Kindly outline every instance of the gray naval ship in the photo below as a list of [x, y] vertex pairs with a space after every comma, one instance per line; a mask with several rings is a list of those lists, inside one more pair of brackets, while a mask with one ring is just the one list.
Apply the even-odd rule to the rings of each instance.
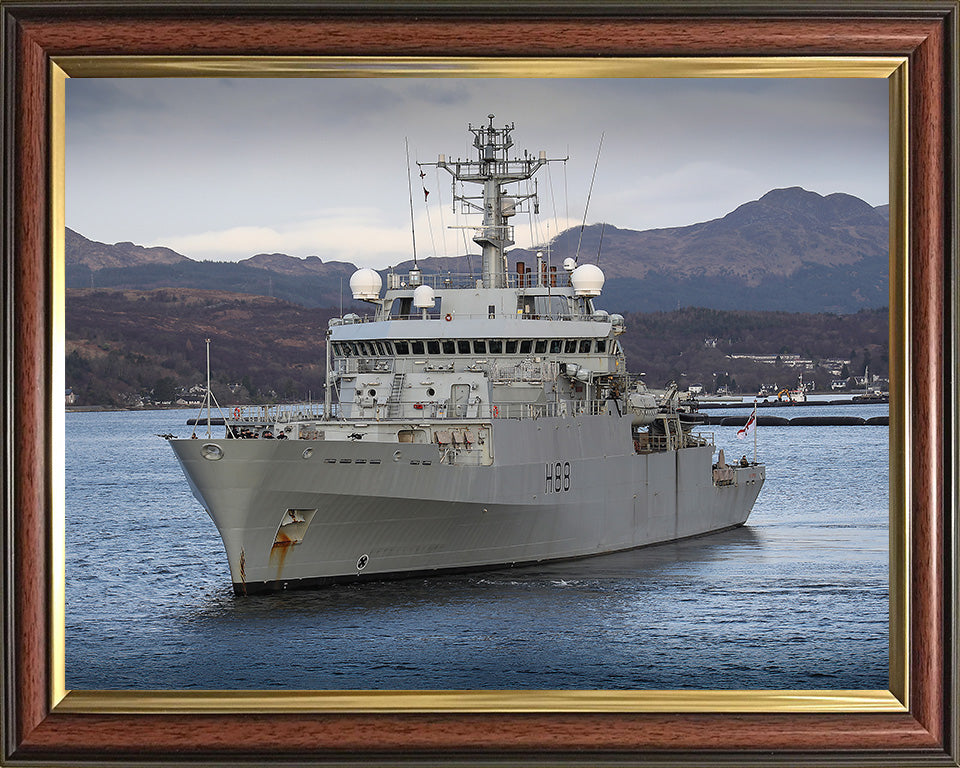
[[628, 374], [619, 338], [625, 329], [623, 317], [594, 308], [605, 278], [598, 266], [566, 259], [559, 270], [542, 257], [508, 271], [505, 249], [513, 244], [510, 217], [537, 204], [536, 193], [508, 195], [506, 186], [529, 180], [549, 161], [544, 153], [510, 158], [513, 126], [497, 127], [490, 123], [470, 128], [477, 159], [429, 162], [452, 175], [455, 203], [483, 214], [473, 238], [482, 249], [481, 275], [428, 275], [417, 269], [386, 273], [386, 291], [378, 272], [360, 268], [349, 281], [354, 298], [372, 305], [369, 317], [351, 313], [331, 320], [326, 339], [327, 381], [324, 404], [221, 409], [224, 437], [212, 437], [209, 399], [206, 438], [169, 440], [195, 495], [215, 523], [223, 541], [237, 595], [334, 583], [520, 565], [607, 553], [730, 529], [745, 524], [764, 481], [766, 467], [753, 461], [727, 466], [711, 435], [698, 431], [698, 416], [672, 387], [660, 394], [647, 390], [640, 376]]

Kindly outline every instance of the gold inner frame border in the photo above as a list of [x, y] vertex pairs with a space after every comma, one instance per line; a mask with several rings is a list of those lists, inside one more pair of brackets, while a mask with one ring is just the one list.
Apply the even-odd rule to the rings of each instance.
[[65, 316], [65, 91], [68, 78], [322, 77], [727, 78], [884, 78], [889, 82], [890, 301], [889, 600], [890, 690], [646, 690], [624, 691], [583, 690], [391, 691], [125, 691], [67, 690], [65, 686], [65, 423], [62, 403], [51, 402], [51, 488], [53, 501], [50, 529], [51, 576], [49, 657], [51, 708], [57, 713], [126, 714], [353, 713], [574, 713], [581, 712], [760, 713], [900, 713], [909, 711], [910, 479], [909, 304], [910, 284], [907, 125], [907, 57], [818, 56], [794, 57], [545, 58], [157, 56], [61, 56], [51, 58], [49, 82], [50, 104], [50, 232], [51, 236], [50, 371], [54, 396], [64, 382]]

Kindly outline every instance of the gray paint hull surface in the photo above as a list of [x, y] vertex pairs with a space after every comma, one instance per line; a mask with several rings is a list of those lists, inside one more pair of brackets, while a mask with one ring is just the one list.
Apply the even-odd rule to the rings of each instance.
[[[334, 581], [388, 577], [443, 570], [472, 569], [594, 555], [708, 533], [744, 524], [765, 478], [763, 465], [735, 468], [733, 482], [714, 483], [712, 445], [637, 455], [620, 417], [588, 416], [576, 419], [499, 420], [492, 427], [492, 465], [463, 466], [440, 463], [437, 445], [319, 440], [170, 440], [194, 493], [214, 521], [224, 542], [235, 590], [241, 593], [300, 587]], [[223, 450], [223, 459], [203, 459], [200, 449], [213, 443]], [[307, 522], [281, 528], [291, 509]], [[282, 530], [295, 531], [294, 541], [283, 535]]]

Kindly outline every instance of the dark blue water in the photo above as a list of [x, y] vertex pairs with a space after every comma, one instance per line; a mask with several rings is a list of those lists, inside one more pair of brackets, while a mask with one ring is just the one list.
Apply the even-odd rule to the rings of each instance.
[[[760, 427], [759, 458], [767, 463], [767, 481], [746, 528], [708, 537], [579, 561], [479, 574], [356, 585], [247, 598], [235, 597], [216, 528], [190, 493], [171, 450], [156, 433], [184, 434], [191, 411], [66, 414], [66, 683], [71, 689], [663, 689], [667, 688], [886, 689], [888, 685], [888, 430], [884, 427]], [[753, 452], [753, 440], [736, 440], [736, 427], [708, 427], [730, 460]], [[887, 406], [821, 406], [802, 413], [884, 415]]]

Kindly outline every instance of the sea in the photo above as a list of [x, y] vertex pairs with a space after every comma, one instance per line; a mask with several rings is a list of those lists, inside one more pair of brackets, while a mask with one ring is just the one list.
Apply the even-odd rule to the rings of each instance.
[[[504, 690], [573, 689], [888, 689], [888, 428], [883, 426], [759, 426], [756, 457], [766, 464], [767, 480], [746, 526], [718, 534], [599, 557], [520, 568], [244, 597], [234, 596], [223, 548], [213, 523], [192, 494], [162, 434], [188, 435], [192, 410], [66, 413], [66, 592], [65, 671], [67, 689], [211, 689], [226, 690], [429, 689]], [[760, 411], [780, 416], [887, 415], [887, 406], [850, 404]], [[729, 461], [754, 452], [753, 440], [737, 439], [737, 427], [705, 426]], [[722, 415], [747, 415], [747, 406]]]

